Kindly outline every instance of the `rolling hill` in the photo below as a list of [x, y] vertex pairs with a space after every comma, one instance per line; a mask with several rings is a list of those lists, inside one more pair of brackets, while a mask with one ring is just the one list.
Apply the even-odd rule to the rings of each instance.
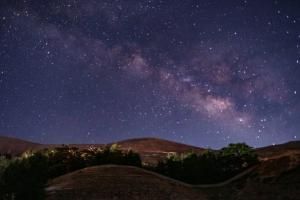
[[31, 149], [35, 149], [40, 147], [43, 145], [36, 143], [30, 142], [28, 141], [15, 138], [3, 136], [0, 136], [0, 154], [6, 154], [6, 153], [14, 155], [18, 155], [22, 153], [27, 150]]
[[46, 189], [48, 195], [47, 200], [55, 200], [84, 199], [89, 200], [95, 199], [136, 200], [142, 199], [147, 200], [165, 200], [169, 199], [176, 200], [206, 200], [207, 198], [200, 192], [179, 182], [139, 168], [127, 166], [105, 165], [107, 166], [98, 166], [86, 168], [57, 178], [51, 181]]
[[[299, 199], [300, 193], [300, 141], [296, 141], [287, 143], [255, 149], [259, 157], [260, 163], [254, 167], [232, 178], [221, 183], [209, 185], [190, 185], [140, 168], [125, 166], [108, 165], [85, 168], [50, 180], [46, 189], [48, 195], [47, 200], [58, 199], [155, 199], [183, 199], [216, 200], [220, 199], [225, 200], [229, 199], [240, 200], [261, 200], [278, 199], [295, 200]], [[131, 149], [137, 152], [141, 155], [143, 162], [150, 163], [154, 163], [161, 159], [164, 159], [168, 153], [173, 152], [181, 153], [189, 151], [200, 152], [204, 151], [205, 149], [156, 138], [138, 138], [115, 142], [121, 149], [126, 150]], [[14, 138], [0, 136], [0, 153], [9, 153], [16, 155], [30, 149], [37, 149], [61, 146], [62, 145], [40, 144], [26, 141]], [[73, 144], [69, 146], [81, 148], [86, 148], [92, 146], [99, 147], [103, 147], [103, 144]]]
[[137, 139], [132, 139], [120, 141], [115, 143], [123, 150], [131, 149], [134, 151], [139, 153], [144, 163], [150, 164], [151, 165], [155, 164], [160, 160], [164, 160], [162, 159], [166, 158], [169, 153], [177, 153], [192, 152], [190, 151], [197, 152], [203, 152], [205, 149], [198, 147], [188, 145], [175, 142], [162, 139], [154, 138], [135, 138]]
[[157, 138], [136, 138], [134, 139], [130, 139], [117, 142], [116, 142], [121, 148], [126, 149], [131, 149], [137, 152], [154, 152], [152, 153], [161, 152], [176, 152], [178, 153], [190, 151], [202, 151], [205, 149], [198, 147], [192, 146], [171, 141], [166, 140]]
[[[117, 144], [122, 150], [128, 150], [130, 149], [140, 154], [142, 159], [144, 163], [153, 164], [157, 163], [157, 161], [166, 158], [167, 154], [176, 152], [177, 153], [189, 152], [192, 151], [197, 152], [201, 152], [205, 150], [205, 149], [175, 142], [162, 139], [154, 138], [139, 138], [133, 139], [125, 140], [107, 144], [109, 146], [113, 144]], [[19, 139], [0, 136], [0, 154], [9, 153], [16, 155], [22, 154], [25, 150], [32, 150], [45, 148], [49, 148], [60, 147], [60, 144], [42, 144], [34, 143]], [[105, 144], [69, 144], [70, 147], [76, 147], [82, 149], [93, 147], [102, 147], [106, 146]]]
[[293, 153], [279, 156], [264, 160], [259, 164], [221, 183], [204, 185], [191, 185], [142, 169], [128, 166], [108, 165], [91, 167], [80, 170], [61, 176], [50, 181], [46, 189], [48, 200], [56, 199], [60, 200], [77, 199], [152, 199], [169, 199], [175, 200], [179, 199], [218, 200], [264, 200], [277, 199], [298, 200], [300, 195], [300, 153]]
[[288, 153], [300, 151], [300, 141], [293, 141], [289, 142], [272, 146], [268, 146], [260, 148], [257, 148], [256, 151], [259, 156], [263, 158], [266, 158], [280, 155], [281, 154], [286, 154]]
[[279, 155], [270, 157], [261, 161], [256, 170], [255, 170], [247, 177], [227, 186], [227, 191], [231, 191], [231, 197], [234, 197], [234, 199], [245, 200], [254, 200], [258, 199], [261, 200], [278, 199], [295, 200], [299, 199], [300, 193], [300, 148], [299, 150], [287, 153], [283, 153]]

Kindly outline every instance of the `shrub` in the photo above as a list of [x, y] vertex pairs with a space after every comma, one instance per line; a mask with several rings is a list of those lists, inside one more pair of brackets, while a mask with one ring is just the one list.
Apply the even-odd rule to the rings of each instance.
[[47, 180], [47, 170], [48, 166], [47, 159], [42, 153], [36, 153], [31, 156], [20, 158], [13, 161], [9, 164], [2, 176], [4, 183], [3, 189], [5, 192], [4, 196], [8, 199], [24, 200], [39, 199], [43, 199], [44, 195], [44, 186]]
[[11, 161], [11, 160], [6, 158], [6, 156], [0, 156], [0, 195], [0, 199], [4, 199], [4, 195], [2, 198], [1, 194], [4, 194], [5, 192], [5, 188], [4, 190], [5, 185], [4, 178], [3, 180], [3, 175], [5, 171], [9, 165]]
[[159, 164], [153, 169], [157, 172], [182, 181], [193, 184], [204, 184], [215, 183], [223, 181], [237, 174], [247, 168], [257, 163], [258, 161], [257, 157], [252, 148], [242, 142], [237, 144], [231, 144], [224, 148], [219, 151], [215, 151], [209, 150], [201, 154], [197, 154], [192, 152], [186, 154], [178, 155], [173, 155], [168, 157], [166, 161], [157, 163]]
[[[132, 151], [121, 151], [116, 144], [102, 148], [92, 148], [81, 150], [77, 148], [72, 148], [65, 146], [53, 149], [46, 149], [35, 152], [25, 152], [22, 157], [14, 159], [9, 159], [9, 156], [4, 157], [0, 157], [0, 200], [9, 200], [14, 199], [19, 200], [38, 200], [44, 198], [44, 189], [45, 185], [49, 179], [62, 175], [69, 172], [89, 166], [108, 164], [133, 165], [133, 166], [142, 167], [140, 155]], [[257, 156], [251, 147], [243, 143], [231, 144], [219, 151], [208, 150], [201, 154], [197, 154], [193, 152], [179, 155], [177, 154], [170, 154], [165, 162], [159, 162], [157, 166], [153, 169], [157, 172], [182, 181], [193, 184], [216, 183], [227, 179], [242, 171], [258, 162]]]
[[71, 148], [67, 146], [63, 146], [55, 149], [46, 149], [35, 152], [25, 152], [21, 157], [8, 162], [8, 160], [0, 156], [0, 199], [5, 200], [9, 200], [14, 199], [19, 200], [38, 200], [44, 198], [44, 188], [47, 180], [88, 166], [106, 164], [116, 164], [141, 166], [141, 160], [138, 154], [131, 151], [124, 152], [120, 150], [115, 145], [113, 148], [107, 147], [100, 149], [93, 148], [86, 150], [80, 150], [76, 148]]

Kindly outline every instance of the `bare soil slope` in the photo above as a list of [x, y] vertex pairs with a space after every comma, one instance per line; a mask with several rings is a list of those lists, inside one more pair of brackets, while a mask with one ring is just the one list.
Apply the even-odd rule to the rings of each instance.
[[247, 200], [267, 200], [271, 199], [276, 200], [299, 200], [300, 194], [300, 153], [296, 152], [292, 152], [294, 153], [285, 154], [268, 159], [263, 161], [255, 173], [244, 182], [244, 186], [239, 192], [236, 199]]
[[292, 141], [294, 142], [283, 143], [285, 144], [280, 144], [272, 146], [268, 146], [256, 149], [257, 154], [262, 158], [269, 158], [274, 156], [278, 156], [278, 155], [290, 153], [295, 152], [300, 152], [300, 141]]
[[[136, 139], [131, 139], [117, 142], [106, 145], [109, 146], [113, 144], [118, 144], [121, 149], [126, 150], [130, 149], [140, 154], [144, 163], [153, 164], [160, 160], [165, 159], [168, 153], [180, 153], [192, 151], [197, 152], [201, 152], [205, 149], [198, 147], [192, 146], [178, 143], [171, 141], [155, 138], [140, 138]], [[15, 155], [22, 154], [24, 151], [37, 149], [61, 147], [63, 144], [39, 144], [19, 139], [0, 136], [0, 154], [9, 153]], [[68, 144], [68, 146], [83, 149], [91, 147], [102, 147], [107, 146], [104, 144]]]
[[172, 200], [183, 199], [196, 199], [200, 200], [204, 199], [213, 200], [274, 200], [299, 200], [300, 192], [300, 153], [291, 153], [289, 154], [284, 154], [263, 160], [250, 171], [229, 181], [220, 184], [206, 185], [194, 185], [185, 184], [157, 174], [134, 167], [109, 165], [92, 167], [83, 169], [57, 178], [49, 182], [49, 186], [47, 188], [48, 200], [57, 199], [116, 199], [168, 199]]
[[67, 200], [71, 199], [73, 200], [77, 199], [84, 200], [109, 200], [113, 199], [118, 200], [118, 199], [127, 200], [173, 200], [206, 200], [206, 197], [202, 193], [198, 192], [194, 189], [179, 183], [150, 172], [135, 167], [123, 166], [108, 165], [104, 166], [99, 166], [86, 168], [63, 176], [57, 178], [49, 182], [49, 185], [46, 189], [48, 195], [47, 200]]
[[250, 173], [243, 177], [223, 187], [218, 187], [206, 189], [201, 189], [202, 192], [206, 193], [209, 199], [214, 200], [220, 199], [225, 200], [299, 200], [300, 194], [300, 153], [294, 150], [294, 151], [281, 152], [281, 154], [277, 155], [272, 154], [272, 156], [262, 159], [260, 164]]
[[131, 149], [138, 152], [176, 152], [181, 153], [179, 152], [194, 151], [203, 151], [204, 149], [197, 147], [179, 143], [162, 139], [154, 138], [138, 138], [134, 139], [125, 140], [121, 141], [115, 143], [119, 145], [120, 145], [121, 148], [127, 149]]

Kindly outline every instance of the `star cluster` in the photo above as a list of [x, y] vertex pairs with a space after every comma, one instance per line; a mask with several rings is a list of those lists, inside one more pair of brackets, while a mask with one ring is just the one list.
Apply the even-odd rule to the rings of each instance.
[[140, 137], [158, 137], [200, 146], [217, 148], [232, 142], [244, 142], [257, 147], [299, 139], [300, 116], [300, 2], [283, 0], [249, 1], [245, 0], [211, 1], [151, 0], [143, 1], [101, 0], [69, 0], [37, 1], [31, 0], [17, 1], [5, 0], [0, 3], [0, 133], [44, 143], [105, 143], [127, 138]]

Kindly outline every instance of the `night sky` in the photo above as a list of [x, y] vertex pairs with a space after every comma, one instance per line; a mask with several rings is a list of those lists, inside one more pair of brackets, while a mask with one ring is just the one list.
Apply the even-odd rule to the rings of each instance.
[[233, 142], [244, 142], [256, 147], [281, 143], [300, 139], [300, 1], [294, 0], [203, 0], [195, 1], [171, 0], [167, 1], [149, 0], [126, 1], [118, 0], [53, 0], [49, 1], [33, 0], [1, 0], [0, 5], [0, 131], [2, 135], [17, 137], [41, 143], [104, 143], [136, 137], [157, 137], [199, 146], [217, 148]]

